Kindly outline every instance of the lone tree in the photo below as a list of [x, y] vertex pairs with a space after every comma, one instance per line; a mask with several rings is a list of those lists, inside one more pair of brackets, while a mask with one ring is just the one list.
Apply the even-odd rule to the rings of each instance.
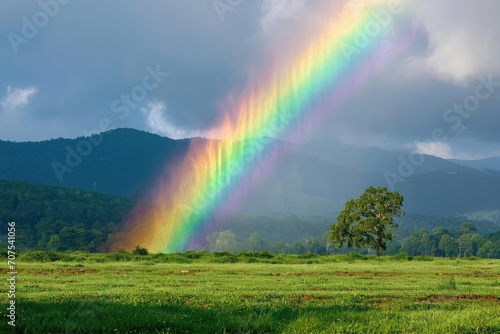
[[337, 247], [341, 247], [346, 242], [349, 248], [353, 246], [375, 248], [377, 256], [380, 256], [382, 250], [386, 250], [386, 245], [385, 240], [392, 240], [392, 229], [398, 227], [393, 221], [394, 216], [403, 215], [406, 213], [401, 209], [404, 198], [397, 191], [390, 192], [384, 187], [369, 187], [365, 191], [358, 199], [347, 201], [344, 209], [337, 218], [337, 223], [330, 226], [330, 237], [332, 241]]

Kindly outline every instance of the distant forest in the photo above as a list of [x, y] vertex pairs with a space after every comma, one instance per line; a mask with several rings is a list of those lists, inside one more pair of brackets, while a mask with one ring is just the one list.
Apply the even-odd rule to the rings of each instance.
[[[126, 214], [133, 208], [133, 203], [129, 200], [76, 189], [65, 188], [43, 185], [37, 185], [16, 181], [0, 181], [0, 221], [4, 227], [8, 221], [14, 221], [16, 225], [16, 239], [17, 249], [24, 250], [32, 250], [37, 249], [44, 250], [67, 251], [84, 250], [92, 252], [107, 251], [109, 246], [107, 242], [109, 235], [121, 225]], [[4, 236], [7, 229], [3, 228], [0, 235]]]
[[[179, 166], [192, 143], [208, 143], [208, 139], [198, 138], [175, 140], [142, 131], [131, 129], [116, 129], [98, 135], [68, 139], [61, 138], [37, 142], [22, 142], [0, 141], [0, 180], [18, 180], [32, 183], [82, 189], [134, 200], [140, 199], [148, 200], [150, 191], [168, 166]], [[358, 197], [369, 185], [380, 186], [389, 184], [384, 176], [386, 171], [395, 171], [398, 167], [400, 153], [371, 148], [359, 148], [338, 143], [329, 148], [328, 141], [321, 140], [297, 145], [266, 137], [266, 152], [280, 157], [269, 173], [252, 174], [256, 181], [247, 198], [241, 204], [238, 212], [253, 215], [258, 212], [272, 212], [278, 214], [311, 215], [317, 214], [335, 217], [335, 212], [341, 210], [348, 199]], [[404, 183], [398, 184], [397, 191], [405, 197], [404, 208], [407, 213], [415, 213], [438, 217], [453, 216], [463, 213], [487, 213], [496, 211], [496, 223], [500, 224], [499, 198], [500, 194], [500, 171], [476, 169], [431, 156], [425, 156], [425, 162]], [[76, 156], [75, 149], [86, 141], [97, 142], [88, 156]], [[477, 215], [478, 219], [487, 217]]]
[[[0, 221], [4, 227], [8, 221], [16, 221], [17, 246], [20, 251], [42, 250], [62, 252], [80, 251], [97, 252], [107, 252], [111, 249], [110, 236], [118, 231], [135, 205], [132, 200], [76, 189], [30, 184], [25, 182], [0, 180]], [[226, 225], [207, 237], [206, 250], [220, 252], [224, 251], [231, 252], [246, 251], [250, 252], [267, 251], [274, 253], [303, 254], [307, 253], [328, 254], [347, 253], [351, 249], [334, 247], [328, 239], [329, 226], [335, 222], [336, 216], [308, 216], [285, 215], [281, 216], [235, 216], [230, 218]], [[499, 227], [487, 221], [468, 221], [463, 217], [438, 218], [418, 215], [409, 215], [398, 219], [399, 228], [394, 233], [394, 240], [388, 244], [387, 250], [383, 254], [387, 255], [405, 252], [412, 256], [422, 255], [456, 257], [476, 256], [490, 258], [500, 258], [500, 234]], [[0, 230], [0, 243], [5, 245], [7, 228]], [[370, 253], [369, 249], [354, 249], [363, 254]]]
[[[388, 242], [387, 249], [382, 253], [386, 255], [393, 255], [404, 252], [411, 256], [467, 257], [474, 256], [485, 258], [500, 258], [500, 231], [483, 236], [478, 233], [473, 223], [465, 222], [456, 230], [449, 230], [442, 226], [438, 226], [430, 232], [422, 228], [416, 233], [399, 241], [395, 240]], [[253, 233], [246, 239], [240, 242], [235, 234], [230, 229], [220, 232], [216, 232], [209, 235], [207, 249], [214, 252], [236, 252], [243, 251], [252, 252], [267, 251], [272, 253], [297, 254], [311, 253], [318, 254], [344, 254], [353, 250], [346, 247], [336, 248], [329, 239], [329, 231], [320, 236], [304, 236], [295, 242], [287, 243], [281, 240], [271, 241], [262, 237], [257, 233]], [[359, 254], [373, 254], [373, 250], [354, 248]]]

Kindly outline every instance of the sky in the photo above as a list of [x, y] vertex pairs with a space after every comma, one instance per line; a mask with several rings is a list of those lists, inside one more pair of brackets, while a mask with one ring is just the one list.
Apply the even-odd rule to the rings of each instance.
[[[174, 138], [206, 136], [216, 128], [223, 114], [233, 112], [226, 102], [243, 91], [251, 81], [301, 53], [308, 41], [318, 35], [331, 14], [323, 10], [326, 4], [339, 11], [370, 5], [388, 6], [392, 0], [145, 0], [141, 1], [123, 0], [98, 1], [54, 0], [25, 1], [5, 0], [0, 3], [0, 140], [35, 141], [61, 137], [73, 138], [117, 127], [130, 127]], [[500, 34], [500, 2], [493, 0], [412, 0], [403, 2], [404, 9], [392, 30], [418, 27], [419, 32], [407, 47], [390, 60], [384, 68], [368, 79], [346, 98], [345, 103], [325, 112], [328, 116], [304, 140], [315, 139], [337, 141], [359, 146], [373, 146], [396, 150], [412, 150], [445, 158], [474, 159], [500, 155]], [[433, 135], [435, 129], [442, 129], [447, 137]]]

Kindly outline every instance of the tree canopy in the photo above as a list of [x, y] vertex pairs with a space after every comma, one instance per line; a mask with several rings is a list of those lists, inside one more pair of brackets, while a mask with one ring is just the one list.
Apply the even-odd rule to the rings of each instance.
[[385, 240], [392, 240], [392, 230], [398, 226], [394, 222], [394, 217], [406, 213], [401, 209], [404, 199], [397, 191], [390, 192], [384, 187], [369, 187], [365, 191], [358, 199], [352, 199], [346, 202], [345, 207], [338, 216], [336, 224], [331, 225], [330, 230], [330, 237], [337, 247], [341, 247], [345, 243], [350, 247], [355, 246], [375, 249], [377, 256], [380, 256], [382, 250], [386, 250], [386, 244]]
[[[133, 202], [126, 199], [75, 189], [33, 184], [17, 181], [0, 180], [0, 223], [5, 224], [9, 221], [16, 221], [16, 237], [20, 251], [26, 251], [34, 249], [56, 251], [107, 251], [109, 247], [108, 236], [116, 230], [123, 222], [126, 216], [133, 208]], [[6, 227], [0, 234], [0, 244], [6, 241]]]

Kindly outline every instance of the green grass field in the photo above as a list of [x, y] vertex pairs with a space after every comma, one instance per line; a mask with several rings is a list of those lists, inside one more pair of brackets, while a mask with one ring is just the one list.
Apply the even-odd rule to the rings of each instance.
[[[200, 260], [192, 260], [187, 263], [164, 262], [150, 256], [134, 261], [101, 261], [90, 257], [82, 261], [24, 262], [20, 259], [18, 265], [16, 304], [16, 327], [8, 326], [6, 316], [7, 298], [4, 292], [0, 332], [37, 333], [339, 333], [500, 333], [500, 260], [432, 259], [427, 261], [365, 258], [360, 259], [343, 256], [318, 256], [308, 260], [295, 257], [296, 264], [264, 263], [210, 263]], [[3, 269], [2, 274], [7, 279], [7, 270]]]

